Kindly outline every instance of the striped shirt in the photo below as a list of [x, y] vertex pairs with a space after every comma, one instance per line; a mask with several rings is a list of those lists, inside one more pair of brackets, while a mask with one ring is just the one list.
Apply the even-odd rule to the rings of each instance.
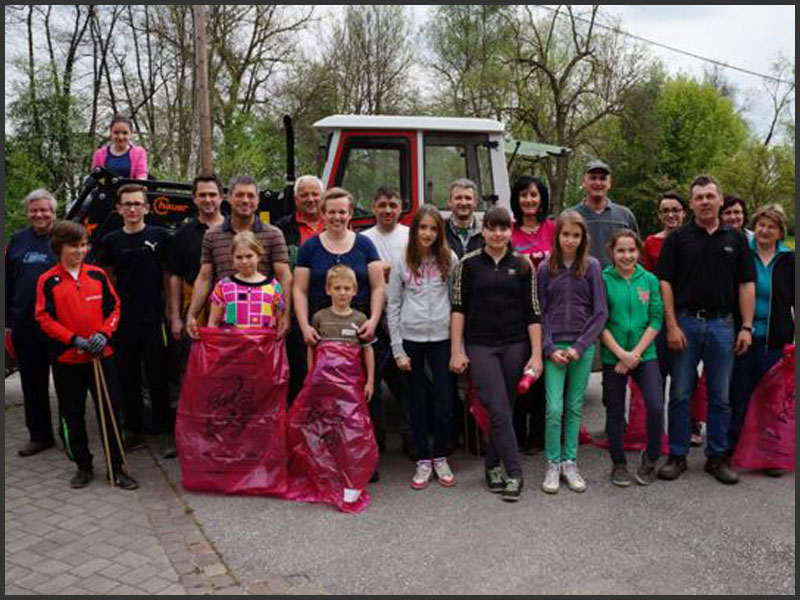
[[[201, 255], [201, 264], [211, 264], [213, 268], [212, 281], [216, 282], [235, 273], [233, 262], [231, 243], [236, 233], [231, 227], [229, 217], [222, 224], [208, 229], [203, 236]], [[274, 277], [273, 263], [278, 262], [289, 263], [289, 255], [283, 234], [277, 227], [264, 223], [256, 217], [251, 229], [265, 249], [265, 254], [261, 257], [258, 270], [269, 278]]]
[[230, 276], [223, 279], [216, 284], [211, 296], [211, 302], [216, 305], [222, 305], [224, 309], [223, 323], [240, 328], [277, 328], [277, 317], [285, 305], [282, 288], [279, 282], [274, 279], [270, 280], [266, 278], [259, 282], [251, 283], [240, 280], [234, 276]]

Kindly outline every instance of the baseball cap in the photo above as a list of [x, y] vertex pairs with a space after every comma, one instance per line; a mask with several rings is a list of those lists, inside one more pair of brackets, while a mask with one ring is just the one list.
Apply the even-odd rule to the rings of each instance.
[[598, 159], [594, 159], [589, 161], [586, 165], [584, 169], [584, 174], [594, 170], [600, 170], [604, 171], [609, 174], [611, 174], [611, 169], [606, 163]]

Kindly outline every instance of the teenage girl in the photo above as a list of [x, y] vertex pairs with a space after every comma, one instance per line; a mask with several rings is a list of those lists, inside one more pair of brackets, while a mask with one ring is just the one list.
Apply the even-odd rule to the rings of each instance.
[[115, 115], [112, 119], [110, 126], [110, 144], [102, 146], [95, 151], [92, 161], [92, 169], [99, 166], [105, 168], [118, 177], [134, 179], [148, 179], [147, 154], [145, 149], [141, 146], [136, 145], [131, 142], [131, 133], [132, 127], [131, 120], [122, 115]]
[[425, 393], [410, 394], [409, 403], [412, 431], [420, 457], [411, 484], [413, 489], [425, 489], [434, 473], [440, 484], [446, 487], [455, 485], [456, 481], [447, 460], [448, 440], [453, 422], [453, 381], [448, 368], [450, 360], [450, 288], [458, 259], [447, 243], [443, 218], [433, 205], [422, 205], [416, 213], [411, 223], [405, 256], [391, 267], [387, 315], [393, 354], [399, 370], [410, 373], [410, 390], [424, 390], [426, 360], [432, 373], [434, 413], [434, 441], [432, 453], [428, 438], [427, 406]]
[[[542, 489], [549, 494], [558, 492], [560, 477], [564, 478], [570, 489], [577, 492], [584, 492], [587, 484], [577, 469], [577, 450], [582, 407], [594, 356], [594, 344], [604, 325], [607, 317], [605, 291], [599, 262], [589, 255], [589, 238], [585, 221], [577, 211], [566, 211], [557, 218], [553, 253], [538, 267], [538, 286], [542, 311], [543, 351], [546, 358], [545, 373], [546, 414], [545, 436], [546, 470]], [[564, 428], [564, 449], [562, 453], [562, 419], [565, 409]], [[564, 387], [567, 376], [569, 380], [565, 402]]]
[[626, 383], [629, 375], [634, 378], [644, 398], [647, 415], [647, 447], [635, 476], [637, 483], [647, 485], [654, 480], [656, 462], [660, 456], [663, 421], [664, 395], [655, 342], [663, 320], [663, 307], [657, 278], [638, 263], [642, 250], [642, 242], [632, 230], [620, 229], [613, 233], [607, 245], [608, 254], [612, 262], [602, 272], [607, 294], [609, 317], [601, 336], [602, 343], [601, 354], [603, 366], [603, 403], [607, 411], [606, 429], [613, 464], [611, 480], [614, 485], [627, 488], [632, 481], [627, 469], [623, 444]]
[[285, 305], [282, 287], [276, 279], [269, 279], [258, 271], [259, 260], [264, 253], [264, 248], [254, 234], [249, 229], [234, 235], [231, 245], [235, 274], [220, 280], [215, 287], [211, 295], [211, 305], [208, 325], [212, 327], [229, 326], [240, 328], [264, 328], [277, 330], [279, 320], [285, 317]]

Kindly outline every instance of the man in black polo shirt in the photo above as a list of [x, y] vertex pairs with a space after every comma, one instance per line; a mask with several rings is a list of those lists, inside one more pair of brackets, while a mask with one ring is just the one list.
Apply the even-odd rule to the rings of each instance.
[[202, 242], [205, 231], [210, 227], [222, 224], [224, 219], [220, 211], [223, 195], [223, 185], [216, 175], [199, 175], [192, 182], [192, 197], [197, 210], [197, 217], [191, 219], [181, 226], [174, 236], [170, 250], [168, 269], [170, 273], [169, 283], [171, 332], [176, 341], [180, 341], [184, 327], [183, 316], [191, 301], [192, 287], [200, 269], [200, 262]]
[[[720, 222], [718, 214], [723, 202], [721, 187], [714, 177], [702, 175], [695, 178], [690, 187], [691, 206], [694, 216], [690, 222], [671, 233], [665, 240], [657, 268], [664, 304], [668, 347], [673, 352], [669, 409], [669, 458], [658, 474], [661, 479], [674, 480], [686, 469], [686, 458], [689, 448], [689, 402], [697, 381], [697, 366], [700, 359], [704, 362], [708, 388], [708, 429], [705, 470], [722, 483], [736, 483], [739, 475], [727, 464], [726, 455], [729, 451], [727, 437], [731, 413], [728, 394], [735, 353], [743, 354], [752, 342], [752, 330], [755, 300], [754, 267], [744, 234]], [[736, 333], [733, 315], [738, 306], [742, 325]]]

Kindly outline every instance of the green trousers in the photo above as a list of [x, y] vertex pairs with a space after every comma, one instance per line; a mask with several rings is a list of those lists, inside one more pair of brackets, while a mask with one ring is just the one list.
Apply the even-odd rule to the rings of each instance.
[[[576, 460], [582, 409], [584, 397], [592, 367], [595, 346], [591, 345], [585, 350], [580, 359], [565, 366], [561, 366], [548, 359], [544, 368], [546, 403], [545, 440], [545, 452], [547, 460], [558, 462], [562, 460]], [[556, 343], [557, 348], [566, 349], [570, 347], [570, 343]], [[564, 432], [564, 449], [562, 457], [561, 441], [562, 437], [562, 417]], [[565, 403], [564, 388], [567, 377], [569, 381]], [[564, 416], [566, 403], [566, 416]]]

